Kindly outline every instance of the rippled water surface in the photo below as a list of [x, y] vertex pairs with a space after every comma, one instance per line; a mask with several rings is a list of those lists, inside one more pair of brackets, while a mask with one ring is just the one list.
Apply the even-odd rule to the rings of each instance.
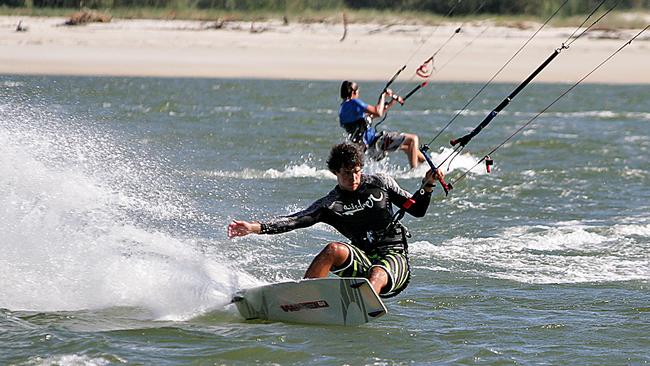
[[[342, 237], [324, 224], [281, 235], [225, 239], [225, 227], [231, 219], [263, 219], [300, 210], [329, 191], [336, 182], [323, 163], [330, 147], [345, 136], [337, 124], [338, 82], [178, 79], [97, 78], [0, 76], [0, 353], [0, 364], [51, 365], [308, 364], [312, 365], [481, 364], [644, 364], [650, 363], [650, 162], [650, 86], [581, 85], [494, 154], [495, 167], [489, 175], [481, 164], [460, 180], [448, 198], [438, 192], [425, 218], [404, 220], [413, 235], [409, 246], [414, 275], [406, 292], [385, 302], [390, 314], [364, 326], [351, 328], [243, 321], [228, 302], [236, 289], [275, 281], [300, 278], [310, 261], [325, 243]], [[392, 110], [381, 128], [417, 133], [426, 143], [482, 85], [474, 84], [432, 84], [405, 105]], [[444, 166], [452, 182], [566, 89], [566, 85], [534, 84], [524, 91], [456, 158]], [[432, 144], [434, 160], [440, 162], [449, 153], [448, 140], [468, 132], [511, 91], [515, 85], [493, 85]], [[409, 171], [405, 157], [398, 153], [379, 163], [368, 163], [365, 172], [389, 172], [405, 189], [414, 190], [426, 168]], [[373, 101], [382, 83], [362, 83], [362, 98]]]

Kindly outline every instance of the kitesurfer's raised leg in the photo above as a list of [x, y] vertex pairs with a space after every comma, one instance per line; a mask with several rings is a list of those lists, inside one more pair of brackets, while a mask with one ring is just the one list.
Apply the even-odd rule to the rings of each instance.
[[425, 161], [423, 154], [419, 150], [419, 137], [415, 134], [403, 133], [404, 141], [400, 147], [407, 155], [409, 162], [410, 166], [412, 169], [416, 167], [421, 163]]
[[321, 278], [326, 277], [333, 267], [341, 267], [348, 259], [350, 255], [350, 251], [347, 245], [337, 242], [331, 242], [315, 257], [306, 272], [304, 278]]
[[[344, 267], [349, 265], [351, 251], [348, 245], [338, 242], [331, 242], [315, 257], [305, 274], [304, 278], [323, 278], [328, 276], [332, 269]], [[378, 295], [381, 291], [389, 282], [389, 276], [384, 268], [377, 266], [372, 266], [367, 277], [371, 285]]]

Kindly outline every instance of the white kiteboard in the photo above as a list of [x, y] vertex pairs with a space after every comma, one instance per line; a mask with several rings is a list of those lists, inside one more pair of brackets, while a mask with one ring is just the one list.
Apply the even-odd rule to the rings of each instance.
[[260, 319], [274, 321], [315, 324], [357, 326], [382, 316], [388, 311], [366, 278], [318, 278], [278, 283], [242, 290], [236, 293], [233, 300], [242, 316], [246, 319]]

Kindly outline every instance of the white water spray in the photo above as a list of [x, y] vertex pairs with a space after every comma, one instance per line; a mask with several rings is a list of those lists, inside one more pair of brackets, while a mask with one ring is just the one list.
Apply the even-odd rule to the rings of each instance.
[[47, 112], [42, 108], [9, 103], [0, 107], [0, 278], [0, 307], [15, 310], [48, 311], [91, 309], [121, 306], [145, 308], [157, 319], [186, 319], [210, 309], [224, 307], [235, 289], [256, 282], [251, 277], [216, 258], [208, 258], [197, 245], [202, 239], [178, 235], [152, 223], [193, 218], [191, 204], [162, 178], [156, 163], [120, 147], [96, 125]]

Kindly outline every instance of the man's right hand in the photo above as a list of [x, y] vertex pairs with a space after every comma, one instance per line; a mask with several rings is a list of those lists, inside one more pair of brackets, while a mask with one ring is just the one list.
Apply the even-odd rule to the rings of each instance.
[[423, 187], [427, 192], [431, 192], [436, 182], [444, 179], [444, 173], [439, 169], [436, 170], [436, 174], [433, 174], [433, 172], [430, 168], [427, 172], [422, 180]]
[[261, 230], [261, 225], [257, 222], [250, 222], [234, 220], [227, 226], [227, 232], [228, 238], [243, 236], [247, 235], [252, 233], [259, 234]]
[[428, 170], [423, 179], [423, 183], [435, 184], [435, 182], [444, 179], [444, 173], [441, 169], [437, 169], [435, 174], [434, 175], [432, 169]]

